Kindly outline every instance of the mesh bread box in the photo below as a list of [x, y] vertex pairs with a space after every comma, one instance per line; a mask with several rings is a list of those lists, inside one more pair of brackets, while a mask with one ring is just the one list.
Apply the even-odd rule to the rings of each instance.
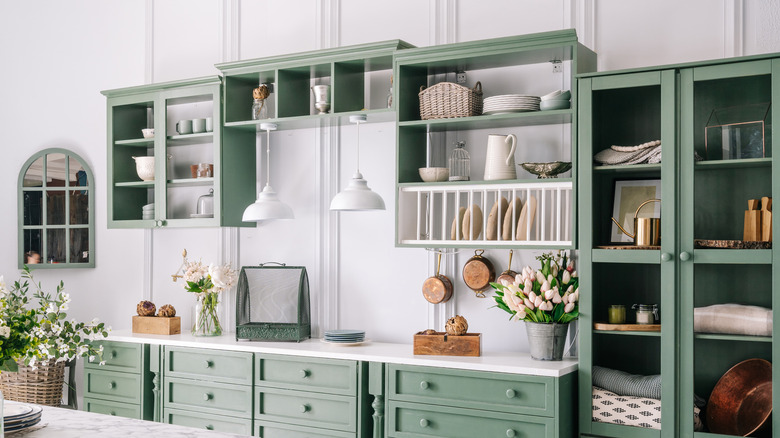
[[311, 337], [309, 281], [306, 268], [301, 266], [287, 266], [283, 264], [273, 264], [266, 263], [255, 266], [246, 266], [241, 268], [238, 284], [236, 308], [236, 339], [260, 341], [292, 341], [299, 342]]

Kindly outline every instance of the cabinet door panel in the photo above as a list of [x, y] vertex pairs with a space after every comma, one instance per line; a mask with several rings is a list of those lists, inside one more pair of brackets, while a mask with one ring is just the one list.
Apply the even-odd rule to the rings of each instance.
[[256, 364], [256, 382], [264, 386], [322, 392], [333, 394], [356, 395], [357, 369], [356, 362], [352, 361], [276, 356], [267, 356], [258, 357]]
[[255, 418], [260, 419], [316, 427], [356, 432], [356, 420], [357, 410], [356, 401], [354, 397], [310, 393], [269, 388], [264, 388], [257, 391], [255, 400], [256, 404]]
[[219, 413], [244, 417], [251, 417], [252, 409], [252, 391], [250, 386], [243, 386], [227, 384], [166, 377], [164, 407], [169, 407], [187, 409], [193, 409], [199, 411]]
[[142, 419], [140, 405], [125, 403], [120, 403], [86, 397], [84, 399], [84, 411], [98, 413], [107, 415], [138, 419]]
[[213, 415], [183, 410], [166, 408], [164, 412], [165, 423], [190, 427], [205, 430], [245, 435], [251, 435], [252, 431], [252, 419], [244, 419], [221, 415]]
[[311, 428], [280, 423], [255, 421], [255, 436], [266, 438], [317, 438], [322, 437], [345, 438], [354, 438], [355, 434], [353, 433], [336, 431], [319, 428]]
[[93, 362], [85, 361], [83, 366], [88, 369], [97, 369], [109, 371], [118, 371], [132, 373], [140, 373], [142, 365], [142, 354], [143, 344], [117, 342], [101, 341], [96, 344], [104, 346], [103, 357], [106, 363], [100, 367], [98, 361]]
[[142, 389], [140, 376], [135, 374], [121, 373], [107, 371], [93, 370], [87, 370], [85, 373], [85, 395], [112, 401], [129, 402], [137, 404], [141, 402], [141, 393]]
[[165, 347], [166, 355], [165, 368], [166, 376], [201, 379], [218, 382], [242, 384], [252, 384], [252, 367], [253, 353], [189, 348], [183, 347]]

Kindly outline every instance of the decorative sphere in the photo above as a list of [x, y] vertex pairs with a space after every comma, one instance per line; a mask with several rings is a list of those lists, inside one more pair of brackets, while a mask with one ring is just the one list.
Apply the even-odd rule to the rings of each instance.
[[141, 301], [137, 306], [137, 314], [140, 316], [155, 316], [156, 306], [150, 301]]
[[455, 336], [462, 335], [466, 333], [468, 329], [468, 324], [466, 319], [459, 315], [457, 315], [447, 320], [445, 327], [447, 334]]
[[166, 304], [162, 306], [158, 309], [157, 316], [160, 317], [173, 317], [176, 315], [176, 311], [174, 307], [170, 304]]

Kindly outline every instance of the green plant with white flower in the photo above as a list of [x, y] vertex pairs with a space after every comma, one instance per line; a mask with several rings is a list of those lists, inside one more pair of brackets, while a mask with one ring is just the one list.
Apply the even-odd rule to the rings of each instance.
[[200, 261], [188, 261], [185, 255], [183, 278], [185, 282], [184, 289], [195, 294], [199, 304], [194, 318], [192, 332], [197, 333], [206, 333], [212, 335], [221, 335], [222, 327], [219, 320], [218, 309], [219, 298], [222, 291], [229, 289], [236, 284], [238, 277], [237, 271], [231, 268], [229, 264], [219, 266], [212, 264], [206, 266]]
[[541, 269], [535, 271], [529, 266], [525, 266], [512, 283], [505, 280], [500, 283], [490, 283], [497, 293], [494, 297], [497, 307], [511, 314], [510, 320], [521, 320], [539, 323], [567, 323], [577, 319], [579, 315], [578, 308], [579, 295], [578, 284], [579, 280], [572, 261], [570, 261], [567, 254], [559, 251], [555, 256], [551, 253], [545, 253], [535, 258], [541, 262]]
[[[60, 282], [54, 294], [46, 292], [42, 289], [41, 284], [35, 282], [29, 269], [25, 267], [22, 272], [22, 282], [17, 281], [9, 289], [0, 276], [0, 346], [3, 350], [0, 354], [0, 370], [17, 371], [19, 362], [35, 369], [39, 365], [46, 366], [52, 363], [69, 361], [79, 357], [87, 357], [89, 361], [99, 360], [103, 364], [102, 356], [103, 346], [95, 347], [90, 341], [104, 339], [111, 329], [95, 319], [88, 323], [79, 322], [74, 319], [68, 320], [66, 312], [71, 301], [69, 294], [64, 292], [64, 283]], [[31, 285], [35, 287], [32, 298], [28, 297]]]

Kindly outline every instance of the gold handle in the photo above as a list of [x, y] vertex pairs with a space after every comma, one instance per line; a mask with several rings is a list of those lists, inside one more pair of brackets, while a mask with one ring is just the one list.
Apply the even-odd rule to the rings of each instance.
[[438, 255], [437, 266], [436, 275], [438, 278], [440, 270], [441, 256], [441, 252], [439, 252]]
[[649, 199], [640, 204], [635, 213], [634, 218], [635, 220], [638, 216], [638, 214], [642, 207], [647, 204], [653, 202], [659, 202], [660, 204], [661, 200], [659, 199]]

